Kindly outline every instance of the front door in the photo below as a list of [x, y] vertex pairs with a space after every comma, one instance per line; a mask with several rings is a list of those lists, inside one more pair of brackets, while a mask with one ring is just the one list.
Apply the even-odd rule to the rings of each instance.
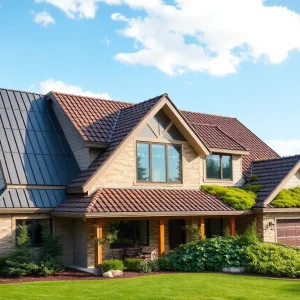
[[169, 220], [169, 243], [170, 249], [173, 249], [186, 242], [185, 229], [184, 231], [185, 221], [184, 219], [177, 219], [175, 220]]

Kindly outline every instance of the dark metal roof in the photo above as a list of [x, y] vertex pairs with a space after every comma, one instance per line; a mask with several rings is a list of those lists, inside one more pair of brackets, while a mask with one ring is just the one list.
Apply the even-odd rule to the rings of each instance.
[[78, 165], [64, 136], [61, 128], [52, 110], [50, 101], [46, 101], [46, 97], [38, 94], [4, 89], [0, 89], [0, 158], [4, 176], [7, 184], [53, 185], [68, 185], [79, 171]]
[[259, 207], [265, 207], [265, 201], [267, 198], [273, 191], [282, 181], [289, 172], [300, 160], [300, 155], [294, 155], [296, 156], [291, 156], [274, 159], [258, 161], [253, 162], [252, 170], [251, 174], [257, 175], [257, 179], [250, 182], [252, 184], [260, 184], [264, 187], [257, 193], [256, 206]]
[[59, 205], [65, 200], [66, 196], [66, 191], [63, 189], [6, 189], [0, 196], [0, 208], [53, 208]]

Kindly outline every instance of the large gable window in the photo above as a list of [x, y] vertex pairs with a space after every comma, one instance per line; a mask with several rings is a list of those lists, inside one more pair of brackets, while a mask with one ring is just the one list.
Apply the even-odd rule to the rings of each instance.
[[206, 156], [206, 178], [209, 179], [223, 179], [228, 180], [232, 179], [232, 157], [229, 155], [214, 154], [212, 155]]
[[137, 145], [137, 180], [145, 182], [145, 181], [152, 182], [181, 182], [181, 161], [182, 151], [180, 145], [168, 145], [156, 143], [146, 143], [139, 142]]

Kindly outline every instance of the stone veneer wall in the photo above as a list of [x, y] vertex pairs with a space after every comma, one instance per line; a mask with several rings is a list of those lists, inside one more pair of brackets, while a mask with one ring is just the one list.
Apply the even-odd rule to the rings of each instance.
[[[51, 219], [51, 216], [47, 214], [3, 214], [1, 215], [0, 216], [0, 257], [4, 257], [8, 255], [10, 252], [15, 242], [16, 238], [16, 220], [19, 219]], [[38, 248], [37, 248], [33, 250], [38, 250]]]
[[260, 235], [266, 243], [267, 242], [273, 242], [273, 243], [277, 242], [276, 239], [276, 219], [279, 218], [293, 218], [297, 217], [300, 218], [300, 213], [267, 213], [261, 214], [263, 213], [256, 213], [257, 227]]

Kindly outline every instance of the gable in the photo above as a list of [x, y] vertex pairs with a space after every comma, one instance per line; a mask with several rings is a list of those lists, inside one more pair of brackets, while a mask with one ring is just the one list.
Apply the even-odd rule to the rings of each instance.
[[285, 184], [283, 188], [288, 189], [300, 186], [300, 168]]

